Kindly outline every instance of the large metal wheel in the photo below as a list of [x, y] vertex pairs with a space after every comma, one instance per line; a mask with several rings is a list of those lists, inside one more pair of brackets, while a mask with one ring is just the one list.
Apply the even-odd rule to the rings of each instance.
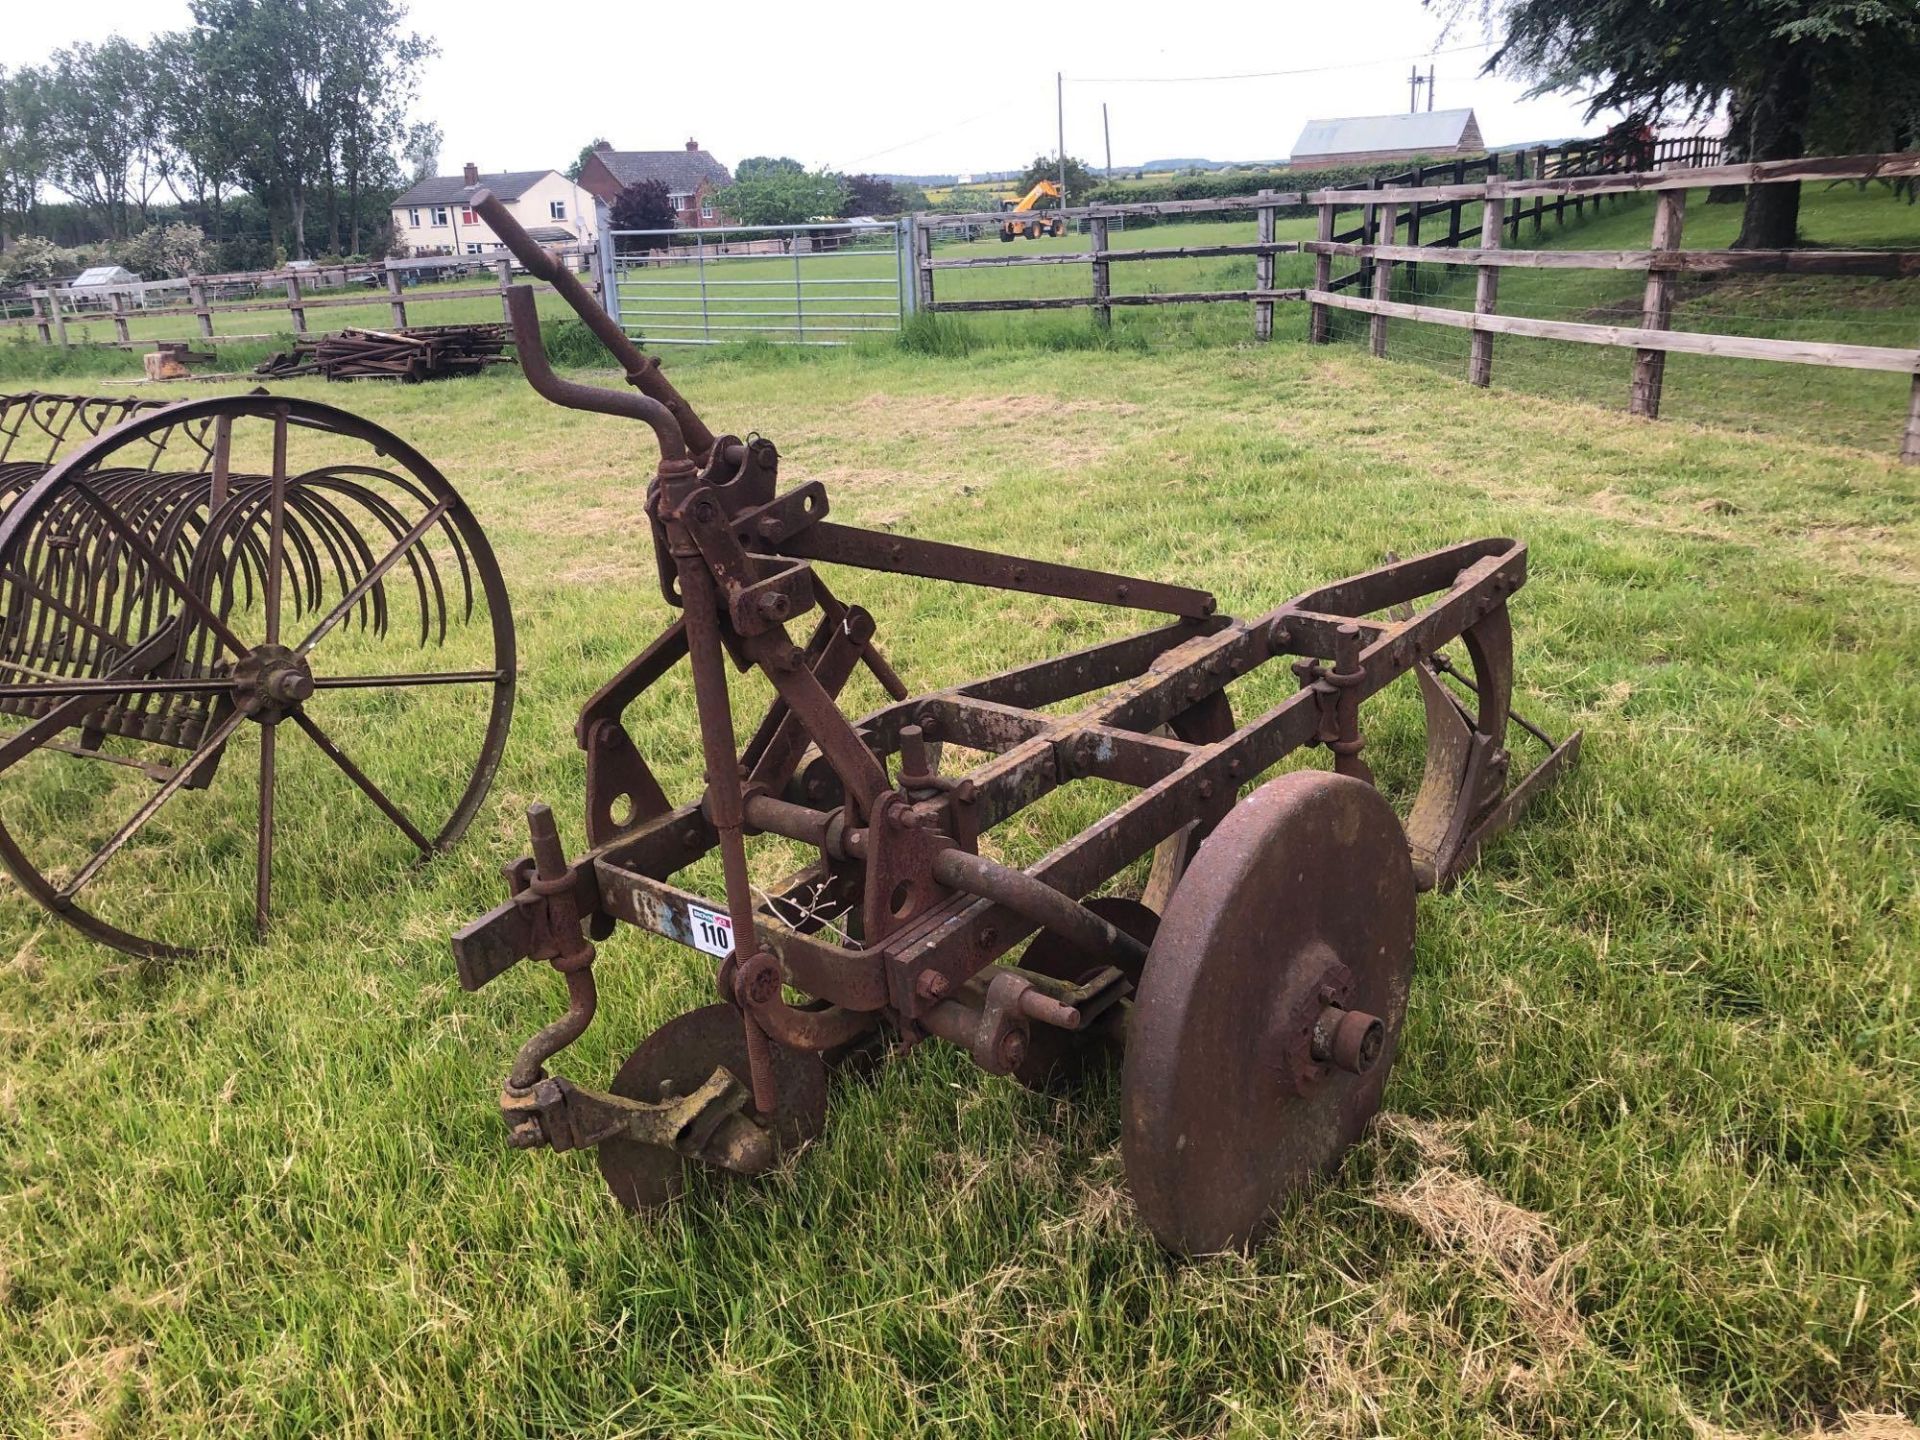
[[136, 954], [170, 957], [265, 930], [272, 910], [278, 840], [302, 840], [308, 884], [335, 884], [359, 862], [401, 865], [447, 848], [482, 804], [504, 748], [515, 685], [514, 642], [506, 588], [485, 537], [461, 498], [427, 460], [391, 432], [328, 405], [261, 394], [186, 402], [136, 416], [78, 446], [21, 493], [0, 520], [0, 717], [17, 723], [0, 732], [0, 856], [26, 894], [94, 938]]
[[[749, 1060], [741, 1012], [730, 1005], [714, 1004], [683, 1014], [659, 1028], [628, 1056], [609, 1089], [614, 1095], [650, 1103], [695, 1092], [719, 1068], [727, 1069], [744, 1084], [749, 1082]], [[610, 1140], [598, 1146], [598, 1165], [609, 1189], [620, 1204], [633, 1212], [669, 1203], [684, 1190], [686, 1161], [674, 1150], [630, 1140]], [[825, 1063], [817, 1054], [795, 1051], [770, 1041], [778, 1102], [771, 1124], [777, 1148], [785, 1154], [818, 1135], [824, 1127], [827, 1097]]]
[[1279, 776], [1239, 805], [1201, 846], [1161, 920], [1128, 1024], [1122, 1096], [1124, 1163], [1138, 1209], [1163, 1247], [1181, 1254], [1207, 1253], [1248, 1244], [1287, 1193], [1337, 1160], [1376, 1112], [1404, 1019], [1412, 957], [1415, 891], [1405, 835], [1389, 804], [1365, 782], [1314, 770]]

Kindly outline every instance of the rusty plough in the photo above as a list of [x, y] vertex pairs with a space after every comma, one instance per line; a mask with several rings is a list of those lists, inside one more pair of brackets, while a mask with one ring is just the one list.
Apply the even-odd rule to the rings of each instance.
[[[461, 930], [453, 944], [462, 985], [477, 990], [525, 958], [546, 959], [565, 977], [569, 1009], [524, 1044], [500, 1103], [512, 1145], [595, 1150], [606, 1183], [627, 1207], [655, 1205], [679, 1193], [689, 1162], [752, 1175], [823, 1128], [830, 1062], [884, 1038], [904, 1049], [932, 1036], [961, 1047], [983, 1070], [1040, 1086], [1121, 1045], [1124, 1166], [1141, 1215], [1168, 1249], [1198, 1253], [1246, 1243], [1287, 1190], [1337, 1159], [1377, 1108], [1406, 1014], [1417, 892], [1454, 878], [1577, 753], [1579, 735], [1554, 744], [1528, 774], [1510, 774], [1511, 597], [1526, 578], [1526, 547], [1510, 539], [1472, 540], [1317, 588], [1250, 620], [1225, 617], [1203, 590], [852, 528], [835, 522], [820, 482], [779, 490], [773, 444], [715, 435], [574, 281], [484, 195], [475, 205], [531, 272], [558, 288], [625, 366], [632, 394], [560, 380], [545, 363], [530, 290], [511, 292], [517, 346], [531, 384], [555, 404], [631, 418], [650, 428], [660, 458], [644, 501], [664, 596], [681, 614], [584, 706], [576, 734], [586, 753], [586, 854], [568, 860], [547, 807], [531, 810], [532, 854], [509, 867], [510, 901]], [[913, 694], [879, 652], [871, 615], [838, 599], [821, 574], [829, 563], [1159, 613], [1164, 625], [931, 694]], [[665, 936], [712, 957], [719, 1001], [672, 1020], [637, 1047], [603, 1090], [548, 1071], [595, 1018], [595, 946], [619, 921]], [[678, 804], [663, 792], [622, 720], [629, 706], [683, 661], [690, 664], [707, 785]], [[1371, 781], [1360, 714], [1366, 699], [1408, 673], [1424, 695], [1429, 739], [1424, 778], [1403, 822]], [[1135, 788], [1132, 798], [1024, 870], [981, 854], [981, 837], [1052, 792], [1089, 777]], [[1230, 711], [1227, 686], [1283, 659], [1300, 682], [1289, 698], [1243, 724]], [[760, 834], [802, 844], [813, 860], [762, 896], [752, 883], [747, 845]], [[729, 667], [762, 674], [776, 696], [743, 750], [736, 747]], [[854, 720], [836, 702], [858, 666], [875, 676], [892, 703]], [[718, 849], [725, 895], [711, 900], [675, 882], [676, 874]], [[1319, 744], [1333, 768], [1259, 778], [1291, 753]], [[1142, 900], [1100, 891], [1149, 854], [1154, 868]], [[942, 771], [943, 746], [987, 754], [965, 774]]]
[[[262, 393], [174, 403], [41, 394], [0, 397], [0, 722], [20, 722], [0, 735], [0, 856], [23, 891], [94, 938], [141, 955], [176, 955], [268, 924], [276, 835], [310, 828], [297, 813], [275, 823], [285, 755], [275, 743], [283, 722], [304, 733], [323, 779], [361, 793], [367, 814], [404, 836], [403, 854], [431, 855], [453, 842], [481, 804], [504, 746], [515, 684], [512, 626], [504, 583], [478, 524], [443, 475], [396, 435], [337, 408]], [[413, 811], [369, 772], [393, 775], [390, 726], [422, 727], [431, 709], [439, 769], [434, 792], [412, 786]], [[171, 840], [196, 857], [142, 866], [118, 857]], [[222, 759], [250, 731], [258, 740], [239, 777]], [[301, 773], [301, 792], [311, 799], [320, 783]], [[318, 850], [347, 836], [308, 835]]]

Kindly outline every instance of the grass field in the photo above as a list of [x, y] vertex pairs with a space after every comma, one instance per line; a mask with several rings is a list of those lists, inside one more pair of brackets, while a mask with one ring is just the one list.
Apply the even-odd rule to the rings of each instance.
[[[555, 977], [526, 965], [475, 997], [456, 987], [445, 937], [499, 897], [498, 866], [521, 850], [523, 806], [549, 798], [576, 846], [582, 772], [570, 725], [577, 705], [665, 620], [639, 504], [648, 468], [629, 428], [545, 407], [510, 373], [415, 388], [284, 386], [361, 410], [421, 447], [464, 490], [502, 555], [520, 627], [521, 707], [493, 799], [455, 855], [409, 875], [380, 819], [350, 797], [284, 817], [283, 924], [268, 942], [166, 966], [95, 950], [12, 894], [0, 902], [0, 1435], [1064, 1435], [1907, 1436], [1920, 1399], [1920, 1013], [1916, 1013], [1920, 834], [1920, 483], [1885, 453], [1627, 418], [1607, 408], [1472, 390], [1417, 366], [1281, 345], [1113, 351], [840, 352], [675, 356], [675, 375], [716, 427], [776, 437], [791, 479], [824, 478], [841, 519], [1166, 578], [1201, 576], [1237, 614], [1380, 560], [1477, 534], [1528, 538], [1532, 579], [1514, 601], [1523, 705], [1551, 729], [1586, 728], [1581, 766], [1453, 892], [1423, 897], [1409, 1032], [1375, 1132], [1249, 1256], [1172, 1264], [1131, 1218], [1110, 1083], [1070, 1103], [1029, 1094], [932, 1048], [838, 1088], [826, 1135], [777, 1175], [746, 1186], [697, 1185], [674, 1210], [636, 1221], [614, 1208], [588, 1159], [508, 1151], [493, 1106], [514, 1046], [559, 1007]], [[877, 613], [890, 655], [915, 685], [936, 685], [1123, 631], [1129, 616], [856, 575], [839, 588]], [[698, 955], [624, 933], [601, 947], [602, 1016], [563, 1069], [596, 1084], [652, 1026], [712, 993]], [[689, 698], [670, 685], [633, 728], [676, 797], [699, 776]], [[1415, 761], [1417, 702], [1397, 690], [1368, 705], [1373, 760], [1399, 776]], [[1030, 861], [1093, 815], [1070, 802], [1004, 832], [1006, 853]], [[426, 765], [433, 740], [403, 728], [383, 767]], [[169, 857], [145, 848], [120, 859], [167, 894]]]

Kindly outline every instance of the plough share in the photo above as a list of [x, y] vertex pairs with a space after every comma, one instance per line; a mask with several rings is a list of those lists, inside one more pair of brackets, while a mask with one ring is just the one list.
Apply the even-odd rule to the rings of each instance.
[[[633, 394], [565, 382], [546, 365], [530, 290], [510, 293], [516, 343], [531, 384], [556, 404], [634, 418], [651, 428], [660, 459], [645, 498], [663, 594], [680, 616], [585, 705], [576, 734], [586, 753], [586, 854], [567, 859], [549, 808], [531, 808], [532, 854], [508, 867], [510, 901], [461, 930], [453, 944], [462, 985], [476, 990], [524, 958], [545, 959], [564, 976], [570, 1006], [519, 1050], [499, 1103], [515, 1147], [593, 1148], [615, 1197], [634, 1209], [676, 1196], [689, 1162], [754, 1175], [822, 1129], [830, 1064], [887, 1039], [903, 1050], [932, 1036], [963, 1048], [980, 1068], [1034, 1085], [1071, 1078], [1100, 1054], [1124, 1047], [1122, 1155], [1139, 1211], [1164, 1247], [1189, 1254], [1245, 1245], [1292, 1186], [1335, 1161], [1377, 1109], [1407, 1008], [1416, 891], [1449, 882], [1577, 755], [1579, 734], [1557, 744], [1513, 714], [1509, 599], [1526, 579], [1526, 546], [1510, 539], [1471, 540], [1314, 589], [1251, 620], [1224, 617], [1204, 590], [853, 528], [836, 522], [818, 481], [779, 491], [773, 444], [715, 435], [574, 280], [484, 194], [475, 205], [531, 272], [558, 288], [625, 366]], [[931, 693], [913, 695], [878, 650], [872, 616], [835, 596], [819, 571], [827, 563], [1155, 612], [1167, 622], [1125, 638]], [[636, 1048], [604, 1091], [548, 1071], [595, 1017], [594, 949], [618, 921], [669, 937], [715, 958], [718, 1002], [672, 1020]], [[702, 796], [676, 805], [662, 790], [622, 721], [628, 706], [682, 661], [690, 664], [707, 782]], [[1366, 698], [1411, 672], [1426, 701], [1425, 776], [1403, 822], [1372, 782], [1359, 715]], [[1023, 870], [981, 854], [980, 838], [1058, 788], [1089, 777], [1135, 788], [1125, 804]], [[1300, 681], [1289, 698], [1243, 724], [1230, 713], [1227, 686], [1283, 658]], [[761, 833], [805, 844], [814, 860], [762, 897], [749, 881], [748, 839]], [[777, 695], [744, 750], [736, 749], [729, 666], [761, 673]], [[836, 698], [862, 665], [893, 698], [854, 720]], [[675, 875], [717, 848], [726, 892], [715, 902], [675, 883]], [[1509, 720], [1545, 743], [1546, 757], [1521, 779], [1510, 773]], [[1149, 853], [1154, 870], [1141, 900], [1099, 892]], [[1333, 767], [1259, 778], [1291, 753], [1318, 744]], [[988, 754], [966, 774], [941, 772], [944, 744]], [[1462, 640], [1464, 665], [1441, 653]]]

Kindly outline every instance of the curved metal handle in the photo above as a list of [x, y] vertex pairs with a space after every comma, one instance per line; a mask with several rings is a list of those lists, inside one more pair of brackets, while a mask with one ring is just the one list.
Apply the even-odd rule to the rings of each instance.
[[687, 446], [680, 425], [667, 405], [644, 394], [630, 394], [562, 379], [552, 369], [540, 333], [535, 293], [529, 286], [513, 286], [506, 295], [518, 360], [529, 385], [539, 394], [557, 405], [637, 419], [651, 427], [659, 441], [663, 470], [670, 465], [685, 468], [688, 464]]
[[[470, 204], [531, 275], [550, 284], [611, 353], [626, 372], [627, 381], [649, 399], [667, 408], [684, 439], [686, 451], [702, 462], [710, 455], [716, 439], [676, 389], [665, 378], [656, 359], [641, 351], [576, 276], [535, 241], [490, 189], [477, 189]], [[570, 390], [594, 389], [558, 381], [554, 382]], [[604, 404], [575, 407], [607, 410]], [[520, 330], [516, 319], [516, 345]]]

